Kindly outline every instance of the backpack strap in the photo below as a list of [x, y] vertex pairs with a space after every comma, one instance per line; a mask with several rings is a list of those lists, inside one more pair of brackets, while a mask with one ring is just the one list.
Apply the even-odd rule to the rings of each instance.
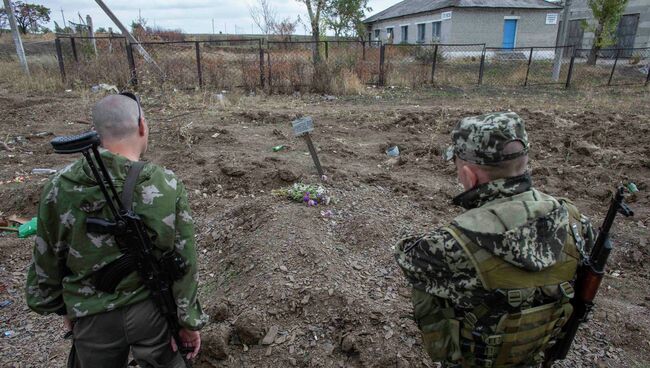
[[137, 161], [132, 163], [131, 167], [130, 167], [125, 180], [123, 190], [121, 196], [121, 201], [126, 211], [133, 210], [133, 197], [138, 178], [146, 163], [142, 161]]

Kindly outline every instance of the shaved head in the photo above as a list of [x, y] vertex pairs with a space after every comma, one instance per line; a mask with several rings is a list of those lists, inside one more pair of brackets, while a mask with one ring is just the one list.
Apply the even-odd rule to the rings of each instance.
[[100, 137], [103, 144], [113, 141], [119, 141], [133, 136], [138, 133], [138, 106], [137, 102], [128, 97], [120, 95], [110, 95], [105, 97], [95, 104], [92, 111], [92, 116], [93, 124]]

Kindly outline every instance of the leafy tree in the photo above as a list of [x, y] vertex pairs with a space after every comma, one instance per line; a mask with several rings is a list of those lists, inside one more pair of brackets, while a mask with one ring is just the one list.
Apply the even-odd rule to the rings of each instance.
[[596, 24], [591, 26], [587, 25], [585, 28], [594, 33], [594, 41], [588, 59], [588, 64], [595, 65], [598, 53], [601, 49], [615, 44], [617, 27], [623, 12], [629, 0], [588, 0], [588, 4], [596, 20]]
[[365, 16], [365, 11], [373, 11], [367, 6], [368, 0], [329, 0], [324, 13], [324, 20], [327, 26], [334, 31], [335, 36], [338, 38], [342, 36], [350, 37], [352, 36], [363, 37], [365, 33], [365, 27], [362, 22]]
[[108, 31], [103, 27], [99, 27], [96, 31], [96, 33], [108, 33]]
[[19, 30], [23, 35], [31, 31], [38, 31], [42, 23], [50, 22], [50, 16], [51, 10], [43, 5], [27, 3], [20, 1], [16, 1], [13, 5], [17, 25]]

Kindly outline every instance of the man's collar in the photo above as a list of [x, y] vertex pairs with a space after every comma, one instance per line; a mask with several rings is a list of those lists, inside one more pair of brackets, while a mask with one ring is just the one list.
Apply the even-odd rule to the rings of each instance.
[[520, 176], [496, 180], [480, 185], [461, 194], [453, 199], [453, 204], [460, 206], [466, 209], [471, 209], [480, 207], [486, 203], [495, 199], [509, 197], [528, 191], [532, 188], [532, 179], [528, 173]]

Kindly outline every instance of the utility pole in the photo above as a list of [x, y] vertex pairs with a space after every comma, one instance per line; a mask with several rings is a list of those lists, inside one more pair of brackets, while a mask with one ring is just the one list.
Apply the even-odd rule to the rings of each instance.
[[17, 26], [14, 13], [14, 9], [12, 5], [9, 0], [4, 0], [4, 7], [7, 14], [11, 29], [19, 61], [26, 75], [30, 77], [30, 74], [22, 42]]
[[65, 28], [67, 28], [67, 23], [65, 17], [63, 8], [61, 8], [61, 12], [63, 23], [63, 29], [65, 33]]
[[212, 34], [215, 35], [215, 29], [214, 22], [214, 18], [212, 18]]
[[[560, 33], [559, 41], [560, 45], [555, 46], [567, 46], [568, 35], [570, 27], [570, 14], [571, 0], [564, 0], [564, 5], [562, 21], [561, 26], [559, 31]], [[562, 48], [556, 48], [555, 53], [555, 58], [552, 77], [554, 81], [558, 81], [560, 76], [562, 61], [564, 54], [564, 47]]]
[[90, 15], [86, 15], [86, 22], [88, 29], [88, 34], [90, 38], [93, 48], [95, 56], [98, 56], [97, 47], [95, 36], [92, 19]]
[[119, 20], [106, 4], [101, 0], [95, 0], [96, 2], [120, 30], [125, 37], [126, 37], [130, 44], [134, 45], [136, 49], [143, 57], [147, 62], [155, 66], [159, 72], [164, 78], [164, 73], [161, 69], [149, 54], [142, 46], [139, 42], [128, 30]]

